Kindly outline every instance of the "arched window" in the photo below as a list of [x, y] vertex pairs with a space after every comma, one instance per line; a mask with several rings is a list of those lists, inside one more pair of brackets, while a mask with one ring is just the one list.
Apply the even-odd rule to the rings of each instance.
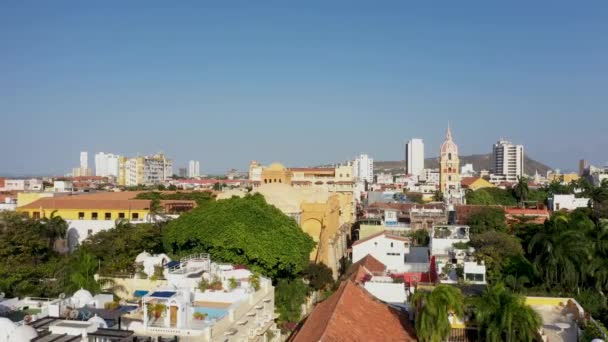
[[279, 179], [279, 183], [282, 183], [282, 181], [283, 180]]
[[266, 179], [264, 179], [264, 183], [267, 184], [268, 182], [268, 180]]
[[451, 174], [449, 177], [448, 175], [448, 180], [451, 181], [452, 179]]
[[450, 153], [448, 153], [448, 160], [452, 160], [452, 154]]

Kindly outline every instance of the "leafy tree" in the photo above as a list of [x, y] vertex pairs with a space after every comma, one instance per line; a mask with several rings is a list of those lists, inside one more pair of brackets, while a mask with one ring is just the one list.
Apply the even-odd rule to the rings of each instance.
[[304, 279], [308, 280], [309, 284], [313, 290], [324, 290], [328, 288], [331, 288], [334, 282], [332, 270], [323, 263], [313, 263], [311, 262], [306, 269], [302, 272]]
[[495, 205], [512, 206], [517, 205], [517, 200], [512, 192], [513, 191], [497, 188], [482, 188], [475, 191], [470, 191], [466, 193], [466, 197], [467, 204], [474, 205]]
[[412, 238], [415, 245], [418, 246], [424, 246], [424, 247], [428, 246], [430, 242], [430, 238], [429, 233], [427, 230], [423, 229], [418, 229], [411, 231], [408, 235]]
[[213, 193], [209, 191], [179, 191], [170, 193], [162, 192], [150, 191], [152, 192], [144, 192], [140, 193], [135, 197], [136, 199], [161, 200], [191, 200], [196, 202], [198, 206], [203, 206], [213, 201], [214, 197]]
[[480, 340], [495, 342], [535, 341], [540, 327], [542, 323], [540, 316], [529, 306], [525, 304], [522, 296], [509, 292], [503, 284], [498, 284], [487, 289], [480, 298], [473, 298], [475, 316], [479, 327]]
[[46, 234], [49, 241], [49, 249], [54, 250], [57, 239], [62, 239], [66, 237], [67, 231], [69, 227], [66, 221], [61, 218], [61, 216], [57, 216], [54, 210], [49, 217], [45, 217], [40, 221], [44, 225], [43, 230]]
[[528, 179], [525, 177], [518, 177], [518, 178], [517, 182], [513, 188], [513, 192], [515, 196], [519, 203], [523, 206], [524, 203], [527, 199], [529, 194]]
[[501, 231], [503, 232], [507, 230], [505, 211], [499, 207], [492, 207], [488, 206], [479, 208], [472, 213], [469, 217], [467, 223], [470, 227], [471, 234], [479, 234], [490, 230]]
[[137, 255], [143, 251], [147, 251], [151, 253], [161, 253], [163, 250], [160, 225], [156, 225], [145, 223], [134, 225], [125, 220], [118, 220], [114, 229], [103, 231], [94, 235], [80, 247], [101, 260], [102, 273], [135, 273], [137, 270], [134, 262]]
[[543, 280], [545, 285], [549, 287], [559, 285], [565, 288], [574, 289], [581, 285], [585, 275], [581, 270], [583, 266], [589, 259], [589, 251], [584, 232], [579, 230], [570, 229], [570, 225], [576, 226], [579, 222], [570, 222], [569, 217], [563, 213], [556, 213], [545, 223], [545, 227], [532, 238], [528, 247], [528, 252], [535, 256], [533, 264]]
[[417, 334], [420, 341], [425, 342], [439, 342], [447, 339], [450, 334], [451, 326], [448, 317], [448, 312], [451, 312], [458, 316], [462, 317], [464, 311], [463, 296], [459, 289], [446, 285], [439, 285], [431, 291], [417, 290], [412, 297], [412, 304], [416, 311], [415, 322]]
[[299, 322], [301, 315], [301, 307], [304, 303], [308, 294], [309, 288], [300, 278], [290, 279], [283, 278], [278, 280], [275, 290], [275, 304], [279, 315], [279, 321], [284, 322]]
[[510, 261], [510, 257], [523, 257], [523, 250], [518, 239], [506, 233], [493, 231], [487, 231], [480, 234], [473, 234], [470, 243], [476, 249], [475, 254], [478, 259], [484, 260], [488, 271], [488, 278], [496, 280], [502, 278], [502, 270], [506, 263]]
[[438, 190], [434, 192], [433, 197], [433, 201], [438, 202], [442, 202], [444, 201], [444, 197], [442, 192]]
[[420, 204], [424, 204], [423, 196], [421, 193], [415, 192], [408, 192], [404, 194], [406, 195], [406, 197], [410, 202]]
[[257, 273], [253, 273], [253, 274], [249, 276], [248, 281], [252, 288], [256, 291], [258, 291], [260, 288], [260, 277]]
[[83, 288], [94, 294], [100, 293], [103, 289], [110, 288], [110, 290], [114, 290], [115, 288], [112, 280], [105, 278], [96, 279], [94, 277], [98, 270], [99, 260], [93, 255], [83, 250], [80, 250], [75, 253], [71, 259], [71, 266], [69, 278], [70, 280], [70, 284], [69, 289], [73, 291]]
[[216, 260], [249, 266], [254, 270], [274, 278], [295, 276], [305, 269], [309, 262], [309, 256], [315, 244], [311, 237], [302, 231], [296, 221], [282, 213], [279, 209], [266, 203], [262, 195], [256, 194], [239, 198], [235, 197], [211, 203], [203, 207], [198, 207], [169, 222], [164, 232], [163, 242], [166, 250], [179, 255], [197, 252], [209, 252]]

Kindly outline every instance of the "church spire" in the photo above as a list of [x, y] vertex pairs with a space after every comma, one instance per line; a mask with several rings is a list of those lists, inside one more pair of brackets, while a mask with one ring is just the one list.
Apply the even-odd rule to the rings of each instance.
[[452, 140], [452, 136], [451, 131], [450, 124], [448, 121], [448, 124], [446, 136], [446, 141], [450, 141]]

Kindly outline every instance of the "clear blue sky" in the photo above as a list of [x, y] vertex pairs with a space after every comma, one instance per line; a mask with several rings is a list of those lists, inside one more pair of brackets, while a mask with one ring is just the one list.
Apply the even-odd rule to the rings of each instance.
[[0, 173], [65, 173], [78, 164], [79, 151], [101, 151], [127, 154], [165, 152], [176, 159], [176, 169], [191, 159], [200, 160], [203, 172], [219, 172], [232, 167], [244, 169], [252, 159], [298, 166], [341, 161], [365, 151], [377, 160], [403, 159], [403, 142], [412, 137], [424, 138], [427, 156], [436, 156], [449, 120], [462, 154], [487, 153], [498, 138], [505, 137], [525, 145], [528, 155], [556, 167], [575, 170], [579, 157], [603, 164], [608, 158], [608, 1], [446, 1], [442, 2], [372, 1], [278, 1], [95, 1], [52, 1], [1, 1], [0, 6], [0, 122], [2, 141], [0, 148]]

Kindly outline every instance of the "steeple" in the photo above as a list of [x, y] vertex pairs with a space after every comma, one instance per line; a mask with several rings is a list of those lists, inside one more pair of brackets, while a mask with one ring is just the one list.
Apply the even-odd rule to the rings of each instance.
[[451, 131], [450, 124], [448, 121], [448, 124], [446, 136], [446, 141], [450, 141], [452, 140], [452, 136]]

